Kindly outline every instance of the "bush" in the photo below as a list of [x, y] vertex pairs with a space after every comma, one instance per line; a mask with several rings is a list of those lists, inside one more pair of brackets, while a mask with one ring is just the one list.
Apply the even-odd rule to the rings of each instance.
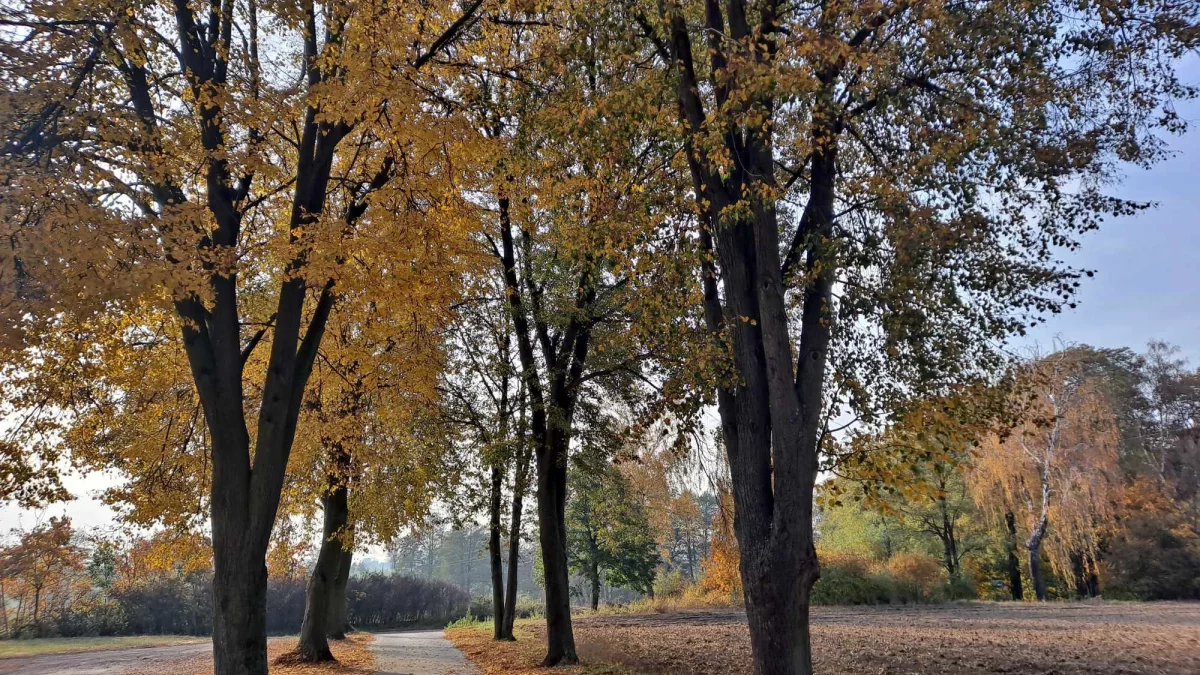
[[[59, 616], [53, 624], [45, 623], [42, 628], [64, 637], [104, 635], [161, 635], [166, 634], [208, 636], [212, 631], [212, 577], [207, 571], [182, 574], [169, 573], [147, 576], [125, 587], [113, 588], [107, 600], [90, 602]], [[373, 574], [349, 579], [347, 594], [349, 619], [352, 625], [367, 629], [385, 629], [418, 626], [441, 626], [474, 612], [481, 617], [491, 616], [490, 600], [473, 606], [465, 591], [450, 583], [397, 575]], [[294, 634], [298, 632], [303, 618], [307, 580], [303, 578], [270, 579], [267, 590], [267, 631], [273, 634]], [[531, 616], [536, 610], [536, 601], [526, 599], [518, 608], [518, 617]]]
[[967, 576], [961, 574], [951, 578], [946, 582], [944, 593], [946, 599], [951, 600], [973, 600], [978, 598], [978, 591], [976, 582]]
[[945, 586], [947, 582], [946, 576], [937, 559], [930, 555], [916, 552], [899, 552], [889, 560], [886, 567], [892, 578], [895, 599], [903, 603], [934, 602], [944, 600]]
[[824, 605], [885, 604], [892, 602], [894, 592], [894, 582], [889, 574], [872, 571], [873, 563], [867, 558], [850, 554], [827, 554], [822, 556], [821, 567], [821, 576], [813, 588], [811, 599], [813, 604]]
[[664, 598], [681, 596], [689, 583], [678, 570], [670, 571], [659, 569], [654, 582], [654, 596]]
[[811, 602], [820, 605], [846, 605], [939, 602], [949, 599], [975, 598], [975, 585], [968, 577], [949, 580], [935, 557], [920, 552], [899, 552], [886, 562], [881, 564], [865, 556], [845, 553], [821, 552], [821, 576], [812, 591]]
[[1192, 527], [1188, 515], [1177, 503], [1162, 495], [1155, 485], [1143, 479], [1127, 489], [1123, 499], [1123, 529], [1108, 544], [1101, 563], [1101, 588], [1106, 597], [1122, 599], [1163, 600], [1200, 600], [1200, 537]]
[[494, 612], [493, 602], [490, 595], [477, 594], [471, 598], [468, 614], [468, 617], [472, 617], [478, 619], [492, 619]]

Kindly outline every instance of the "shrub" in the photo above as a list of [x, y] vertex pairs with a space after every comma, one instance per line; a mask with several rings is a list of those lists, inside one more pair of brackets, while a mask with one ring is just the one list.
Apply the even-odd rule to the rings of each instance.
[[897, 600], [904, 603], [938, 601], [945, 599], [943, 595], [947, 581], [946, 576], [937, 559], [927, 554], [916, 552], [900, 552], [888, 560], [886, 567], [893, 580], [893, 587]]
[[677, 597], [682, 595], [689, 582], [683, 576], [678, 570], [668, 571], [659, 569], [654, 582], [654, 596], [657, 598]]
[[891, 603], [894, 593], [894, 584], [889, 574], [872, 571], [873, 563], [867, 558], [850, 554], [823, 554], [821, 558], [821, 576], [813, 589], [811, 599], [814, 604], [825, 605], [882, 604]]
[[494, 612], [493, 602], [490, 595], [480, 594], [476, 594], [471, 599], [468, 614], [469, 617], [473, 617], [479, 619], [492, 619]]
[[951, 578], [945, 583], [944, 595], [947, 600], [973, 600], [979, 597], [976, 582], [968, 576], [961, 574]]

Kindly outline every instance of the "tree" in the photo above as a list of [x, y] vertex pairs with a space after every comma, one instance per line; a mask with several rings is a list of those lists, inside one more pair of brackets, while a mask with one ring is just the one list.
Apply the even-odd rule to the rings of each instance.
[[[489, 561], [491, 574], [494, 634], [495, 640], [515, 640], [513, 630], [524, 500], [528, 491], [532, 449], [528, 442], [528, 410], [523, 381], [518, 375], [513, 348], [513, 330], [502, 278], [486, 266], [482, 273], [472, 277], [468, 303], [458, 314], [452, 330], [451, 359], [443, 389], [445, 395], [444, 412], [451, 424], [460, 426], [487, 473], [485, 491], [475, 491], [472, 480], [463, 486], [467, 489], [465, 510], [472, 512], [487, 510], [489, 526]], [[503, 537], [504, 495], [506, 483], [511, 495], [510, 517], [507, 530], [508, 582], [505, 586]]]
[[[585, 114], [608, 107], [627, 109], [639, 94], [626, 87], [637, 75], [621, 62], [601, 62], [587, 43], [564, 39], [553, 26], [573, 19], [549, 6], [547, 18], [534, 13], [529, 26], [546, 25], [501, 62], [514, 76], [474, 83], [480, 127], [502, 150], [489, 176], [490, 184], [483, 208], [492, 221], [482, 237], [509, 306], [519, 375], [529, 411], [528, 442], [533, 449], [540, 548], [545, 579], [547, 635], [546, 666], [577, 662], [571, 619], [565, 520], [569, 453], [573, 440], [588, 433], [589, 419], [602, 417], [593, 405], [602, 390], [651, 421], [673, 405], [693, 404], [695, 398], [650, 376], [652, 361], [685, 351], [686, 322], [676, 320], [691, 312], [686, 268], [678, 263], [686, 252], [668, 206], [676, 200], [672, 183], [656, 181], [672, 151], [648, 114]], [[518, 36], [531, 30], [516, 19]]]
[[[332, 186], [367, 186], [384, 165], [403, 165], [406, 150], [437, 165], [437, 156], [411, 144], [398, 149], [389, 120], [419, 125], [424, 94], [413, 78], [453, 41], [481, 3], [459, 10], [390, 4], [378, 14], [337, 2], [271, 6], [225, 1], [203, 14], [186, 1], [152, 2], [27, 3], [4, 11], [6, 55], [1, 79], [31, 91], [28, 96], [6, 97], [3, 150], [8, 268], [19, 270], [20, 286], [4, 305], [6, 322], [21, 329], [17, 354], [39, 353], [37, 339], [63, 330], [88, 343], [90, 328], [120, 325], [118, 336], [134, 339], [148, 325], [153, 336], [169, 335], [186, 356], [208, 435], [211, 521], [215, 565], [214, 670], [221, 675], [266, 673], [265, 559], [305, 390], [336, 296], [364, 281], [346, 254], [348, 242], [382, 241], [428, 200], [358, 224], [324, 216]], [[358, 49], [383, 39], [395, 47], [395, 69], [362, 58]], [[281, 58], [259, 58], [262, 45], [290, 51]], [[386, 98], [366, 87], [387, 72]]]
[[1099, 548], [1098, 533], [1103, 524], [1113, 519], [1116, 488], [1120, 480], [1118, 461], [1119, 434], [1116, 421], [1100, 383], [1085, 376], [1076, 352], [1065, 350], [1031, 362], [1023, 381], [1030, 400], [1022, 424], [1006, 434], [987, 437], [981, 445], [971, 480], [984, 491], [997, 487], [1004, 499], [992, 501], [992, 509], [1003, 508], [1006, 522], [1010, 508], [1020, 514], [1026, 537], [1030, 575], [1037, 600], [1046, 600], [1046, 584], [1041, 568], [1044, 542], [1050, 537], [1050, 561], [1060, 573], [1071, 569], [1071, 555], [1083, 555], [1086, 568], [1094, 571]]
[[[38, 525], [26, 532], [18, 533], [19, 539], [16, 543], [0, 551], [0, 578], [19, 582], [32, 596], [29, 600], [32, 604], [29, 626], [36, 637], [43, 636], [43, 611], [51, 591], [56, 591], [59, 596], [71, 592], [69, 574], [84, 570], [84, 556], [72, 540], [74, 534], [70, 519], [52, 517], [48, 523]], [[26, 600], [25, 593], [16, 592], [10, 584], [6, 590], [9, 599], [17, 594], [22, 605]], [[18, 623], [21, 614], [18, 609]], [[4, 610], [7, 619], [7, 606]]]
[[627, 480], [618, 468], [601, 459], [589, 462], [578, 460], [570, 482], [571, 492], [567, 508], [568, 559], [572, 572], [583, 575], [590, 584], [592, 609], [597, 610], [602, 580], [643, 593], [652, 593], [656, 567], [660, 559], [645, 511], [632, 494]]
[[719, 372], [718, 402], [732, 476], [746, 605], [757, 673], [811, 673], [807, 610], [810, 591], [819, 574], [812, 534], [812, 497], [827, 420], [847, 409], [869, 420], [909, 397], [926, 397], [995, 367], [1004, 356], [992, 343], [1067, 303], [1080, 273], [1060, 266], [1050, 252], [1096, 224], [1101, 216], [1131, 209], [1091, 188], [1117, 158], [1149, 163], [1160, 153], [1147, 132], [1160, 122], [1177, 128], [1178, 119], [1160, 117], [1162, 99], [1195, 93], [1177, 81], [1167, 56], [1193, 46], [1196, 8], [1161, 2], [1134, 3], [1115, 15], [1101, 3], [1065, 6], [1054, 1], [1016, 7], [1009, 3], [876, 2], [804, 4], [730, 2], [617, 3], [605, 11], [615, 35], [643, 34], [638, 54], [659, 64], [663, 93], [674, 98], [687, 171], [692, 179], [697, 241], [710, 255], [696, 271], [704, 289], [705, 317], [715, 340], [728, 346], [733, 374]]
[[[299, 423], [303, 437], [296, 443], [285, 490], [284, 512], [309, 510], [318, 502], [324, 515], [320, 547], [306, 594], [306, 609], [297, 650], [287, 658], [302, 661], [333, 660], [325, 637], [344, 638], [348, 626], [346, 589], [356, 541], [389, 544], [405, 526], [424, 519], [440, 487], [456, 483], [448, 438], [433, 414], [438, 405], [437, 381], [444, 359], [440, 328], [456, 296], [456, 286], [444, 277], [454, 272], [453, 253], [431, 228], [414, 228], [409, 242], [397, 241], [393, 245], [412, 248], [403, 270], [390, 273], [393, 283], [404, 277], [409, 296], [400, 312], [375, 310], [377, 300], [371, 293], [341, 294], [330, 316], [331, 333], [324, 343]], [[378, 264], [394, 264], [404, 258], [392, 252]]]
[[974, 497], [963, 475], [970, 463], [973, 446], [1013, 414], [1006, 394], [1012, 385], [1010, 378], [1002, 376], [989, 386], [960, 387], [950, 396], [914, 402], [882, 430], [862, 430], [852, 433], [848, 441], [837, 445], [833, 451], [835, 469], [841, 479], [822, 483], [820, 501], [835, 507], [848, 498], [859, 501], [885, 519], [895, 519], [901, 528], [936, 538], [941, 548], [942, 565], [951, 581], [959, 579], [964, 555], [981, 546], [978, 529], [973, 525]]

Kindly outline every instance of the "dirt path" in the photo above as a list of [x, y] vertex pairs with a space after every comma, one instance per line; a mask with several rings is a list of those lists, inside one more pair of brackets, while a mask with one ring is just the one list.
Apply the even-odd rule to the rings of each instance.
[[479, 672], [469, 662], [445, 637], [441, 630], [433, 631], [416, 631], [376, 634], [375, 641], [369, 646], [376, 657], [380, 671], [379, 675], [475, 675]]
[[204, 642], [193, 644], [153, 647], [147, 647], [23, 657], [12, 657], [0, 659], [0, 675], [115, 675], [152, 666], [159, 672], [171, 672], [170, 664], [204, 656], [211, 652], [211, 643]]

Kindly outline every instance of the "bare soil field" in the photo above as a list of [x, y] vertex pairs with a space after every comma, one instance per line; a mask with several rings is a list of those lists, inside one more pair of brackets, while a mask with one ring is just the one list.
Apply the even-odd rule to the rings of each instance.
[[[818, 672], [833, 675], [1134, 675], [1200, 675], [1200, 603], [966, 603], [940, 606], [863, 607], [820, 607], [813, 610], [813, 635]], [[581, 659], [592, 666], [613, 665], [632, 673], [684, 675], [731, 675], [751, 672], [748, 634], [743, 613], [729, 610], [653, 615], [601, 615], [576, 619], [576, 637]], [[503, 670], [489, 669], [487, 659], [502, 656], [494, 645], [490, 650], [463, 649], [486, 672], [514, 672], [512, 660]], [[541, 649], [525, 644], [511, 658], [541, 657]], [[527, 624], [527, 642], [542, 641], [542, 628], [536, 624]]]

